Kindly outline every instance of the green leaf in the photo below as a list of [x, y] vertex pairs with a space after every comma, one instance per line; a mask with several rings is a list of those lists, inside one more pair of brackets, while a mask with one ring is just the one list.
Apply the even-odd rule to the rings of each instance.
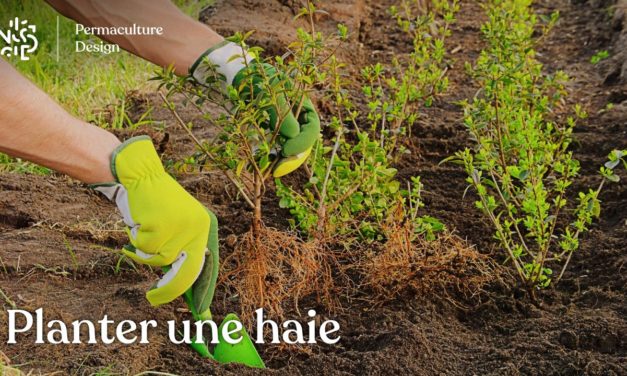
[[606, 178], [610, 181], [616, 183], [620, 181], [620, 177], [619, 176], [615, 174], [610, 174], [612, 175], [605, 175]]
[[236, 176], [240, 176], [246, 164], [246, 160], [240, 160], [238, 164], [237, 165], [236, 172]]
[[264, 155], [260, 160], [259, 163], [259, 167], [261, 171], [264, 171], [270, 164], [269, 156], [268, 155]]

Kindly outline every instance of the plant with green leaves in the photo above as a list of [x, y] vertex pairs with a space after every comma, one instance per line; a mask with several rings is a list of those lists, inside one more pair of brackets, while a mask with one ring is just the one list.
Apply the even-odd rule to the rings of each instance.
[[[420, 195], [422, 186], [418, 177], [414, 177], [405, 190], [397, 176], [397, 170], [391, 166], [399, 155], [408, 151], [400, 141], [418, 120], [420, 106], [430, 106], [434, 98], [447, 88], [444, 40], [450, 35], [450, 27], [459, 8], [457, 1], [433, 1], [430, 12], [422, 13], [418, 1], [402, 1], [401, 8], [393, 7], [390, 11], [403, 31], [410, 36], [412, 48], [408, 54], [394, 58], [389, 67], [379, 63], [363, 69], [363, 97], [368, 103], [368, 110], [363, 114], [357, 107], [355, 98], [348, 91], [342, 63], [333, 55], [320, 68], [322, 81], [317, 85], [324, 87], [324, 94], [332, 113], [329, 127], [335, 131], [335, 140], [330, 144], [318, 143], [308, 164], [308, 181], [299, 192], [277, 181], [277, 193], [282, 207], [289, 208], [295, 219], [292, 223], [310, 236], [318, 238], [327, 238], [337, 234], [369, 240], [381, 240], [384, 236], [384, 223], [401, 204], [406, 219], [413, 223], [415, 232], [433, 238], [435, 233], [445, 227], [434, 218], [417, 214], [423, 205]], [[366, 119], [369, 126], [362, 130], [357, 123]], [[346, 29], [340, 26], [340, 35], [346, 35]]]
[[44, 175], [50, 174], [50, 170], [44, 167], [41, 167], [31, 163], [23, 160], [19, 158], [14, 158], [10, 157], [6, 154], [0, 153], [0, 172], [21, 173], [35, 174]]
[[[436, 96], [444, 92], [448, 87], [445, 41], [451, 34], [450, 28], [456, 21], [455, 15], [460, 10], [458, 0], [432, 0], [426, 9], [422, 0], [402, 0], [398, 6], [392, 6], [389, 11], [399, 27], [411, 40], [411, 48], [408, 54], [402, 54], [393, 58], [390, 66], [385, 70], [381, 63], [365, 68], [362, 73], [366, 83], [363, 88], [363, 92], [368, 102], [368, 117], [372, 132], [379, 135], [381, 145], [386, 147], [388, 154], [396, 159], [400, 154], [409, 151], [402, 145], [398, 145], [397, 140], [411, 134], [412, 127], [418, 119], [421, 106], [429, 107]], [[389, 142], [383, 141], [387, 137]]]
[[[568, 78], [561, 70], [550, 76], [542, 72], [542, 64], [535, 59], [533, 35], [537, 20], [530, 7], [532, 1], [508, 0], [492, 0], [486, 6], [488, 21], [481, 27], [488, 46], [469, 70], [482, 88], [471, 102], [464, 101], [464, 123], [475, 146], [459, 152], [449, 159], [462, 164], [468, 175], [467, 181], [477, 194], [476, 206], [487, 216], [495, 231], [494, 235], [506, 252], [509, 260], [532, 297], [536, 287], [547, 287], [551, 283], [553, 272], [550, 265], [561, 265], [560, 280], [574, 251], [578, 249], [580, 236], [587, 231], [594, 218], [599, 217], [600, 207], [599, 194], [606, 181], [619, 181], [613, 170], [622, 160], [625, 164], [625, 152], [615, 151], [610, 154], [610, 160], [600, 171], [603, 178], [598, 188], [579, 193], [576, 208], [569, 207], [569, 189], [577, 178], [580, 166], [569, 147], [573, 141], [573, 130], [577, 119], [585, 118], [586, 114], [578, 104], [573, 107], [574, 116], [556, 116], [568, 110], [561, 104], [566, 93], [564, 85]], [[548, 32], [559, 16], [555, 13], [548, 20], [543, 33]]]
[[593, 64], [597, 64], [603, 60], [609, 58], [609, 52], [606, 50], [600, 50], [591, 57], [590, 62]]
[[[244, 66], [231, 82], [225, 82], [226, 77], [217, 70], [217, 66], [206, 58], [195, 68], [195, 72], [202, 70], [202, 79], [195, 73], [187, 77], [177, 77], [171, 68], [160, 72], [155, 78], [167, 92], [161, 95], [166, 105], [173, 113], [178, 123], [195, 143], [199, 152], [185, 161], [185, 168], [196, 167], [222, 171], [253, 211], [252, 232], [258, 234], [262, 223], [262, 200], [269, 181], [277, 172], [283, 161], [292, 162], [295, 157], [302, 158], [306, 151], [293, 158], [282, 158], [288, 148], [300, 147], [291, 143], [289, 134], [299, 130], [290, 129], [301, 125], [300, 134], [307, 132], [315, 142], [319, 134], [319, 124], [314, 124], [318, 119], [308, 94], [313, 83], [319, 81], [317, 69], [320, 53], [322, 35], [314, 30], [306, 31], [301, 29], [298, 33], [298, 40], [290, 45], [290, 55], [265, 59], [259, 57], [263, 51], [260, 47], [249, 47], [246, 42], [252, 33], [238, 33], [228, 39], [230, 45], [238, 46], [239, 50], [226, 63], [239, 59]], [[185, 104], [192, 105], [219, 130], [211, 140], [202, 140], [194, 134], [194, 124], [182, 121], [171, 98], [175, 95], [183, 95]], [[317, 9], [310, 3], [298, 16], [309, 17], [312, 21]], [[218, 115], [207, 110], [207, 103], [220, 109]], [[302, 122], [309, 122], [310, 127], [305, 129]]]
[[291, 214], [295, 217], [292, 224], [311, 236], [321, 239], [339, 234], [349, 238], [356, 238], [368, 240], [381, 240], [384, 235], [383, 227], [390, 214], [400, 205], [406, 214], [404, 218], [415, 224], [414, 228], [417, 234], [425, 234], [430, 238], [444, 227], [437, 219], [424, 215], [419, 215], [419, 209], [424, 206], [421, 196], [422, 184], [419, 177], [412, 177], [412, 183], [404, 190], [397, 176], [397, 170], [392, 167], [385, 148], [381, 146], [378, 139], [374, 139], [366, 132], [358, 129], [354, 131], [357, 141], [348, 141], [343, 128], [339, 128], [334, 145], [329, 147], [319, 143], [310, 162], [308, 182], [300, 193], [277, 180], [277, 193], [280, 198], [280, 206], [290, 209]]

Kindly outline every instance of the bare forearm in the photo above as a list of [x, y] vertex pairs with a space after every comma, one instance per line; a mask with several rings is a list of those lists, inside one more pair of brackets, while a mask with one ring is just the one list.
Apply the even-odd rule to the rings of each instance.
[[124, 49], [146, 60], [163, 67], [173, 65], [177, 74], [182, 75], [187, 74], [190, 67], [203, 52], [222, 41], [222, 37], [205, 25], [184, 14], [168, 0], [155, 0], [151, 1], [141, 0], [46, 0], [51, 6], [64, 15], [86, 26], [130, 26], [134, 24], [147, 27], [163, 27], [163, 35], [121, 35], [101, 36], [104, 40], [117, 44]]
[[109, 182], [114, 180], [110, 171], [109, 162], [111, 153], [120, 142], [114, 135], [102, 129], [73, 117], [33, 84], [17, 72], [4, 60], [0, 59], [0, 130], [0, 151], [16, 157], [20, 157], [63, 173], [87, 183]]

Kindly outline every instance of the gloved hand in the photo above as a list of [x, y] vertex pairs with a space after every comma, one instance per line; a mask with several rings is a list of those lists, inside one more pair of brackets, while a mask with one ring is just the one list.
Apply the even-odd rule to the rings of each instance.
[[[311, 152], [312, 148], [320, 133], [320, 120], [310, 98], [304, 97], [301, 110], [297, 120], [291, 110], [280, 125], [279, 134], [279, 141], [281, 148], [281, 157], [273, 172], [273, 177], [279, 177], [288, 174], [302, 165]], [[224, 89], [230, 85], [237, 87], [249, 75], [246, 71], [246, 61], [253, 72], [259, 67], [266, 70], [267, 76], [277, 77], [273, 66], [257, 62], [253, 56], [248, 53], [243, 54], [240, 46], [228, 41], [224, 41], [205, 52], [190, 68], [190, 73], [199, 84], [205, 84], [210, 68], [209, 64], [213, 65], [218, 73], [224, 76], [225, 82]], [[272, 125], [276, 124], [277, 116], [286, 112], [288, 103], [285, 97], [281, 96], [279, 100], [278, 108], [267, 108], [270, 117], [269, 124]], [[262, 89], [259, 85], [255, 85], [253, 96], [259, 95]], [[261, 78], [252, 76], [253, 83], [259, 82]], [[250, 92], [244, 94], [250, 97]]]
[[114, 151], [111, 158], [111, 169], [116, 182], [91, 186], [96, 190], [104, 194], [111, 200], [115, 201], [124, 219], [131, 244], [124, 249], [123, 253], [137, 262], [169, 269], [164, 275], [146, 294], [148, 301], [154, 306], [168, 303], [185, 293], [193, 285], [193, 296], [197, 311], [202, 312], [209, 309], [217, 277], [218, 259], [218, 241], [216, 217], [188, 193], [165, 171], [149, 137], [139, 136], [127, 140]]

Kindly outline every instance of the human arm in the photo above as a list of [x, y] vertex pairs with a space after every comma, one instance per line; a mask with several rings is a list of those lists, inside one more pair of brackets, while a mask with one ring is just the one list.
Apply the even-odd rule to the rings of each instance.
[[109, 42], [117, 44], [124, 49], [142, 58], [162, 67], [173, 65], [175, 72], [179, 75], [187, 75], [191, 66], [209, 48], [222, 42], [224, 38], [207, 26], [193, 19], [182, 12], [169, 0], [152, 0], [148, 2], [144, 0], [45, 0], [60, 13], [86, 26], [129, 26], [134, 25], [163, 27], [163, 35], [104, 35], [99, 37]]
[[21, 75], [4, 60], [0, 58], [0, 133], [0, 151], [16, 157], [22, 158], [63, 173], [86, 183], [113, 181], [110, 166], [111, 152], [121, 143], [114, 135], [96, 126], [80, 120], [68, 113], [46, 94]]
[[207, 310], [213, 295], [217, 273], [217, 219], [179, 185], [164, 169], [151, 141], [146, 137], [128, 140], [123, 144], [112, 134], [103, 129], [73, 117], [1, 58], [0, 61], [0, 151], [16, 157], [20, 157], [63, 173], [89, 184], [97, 184], [96, 188], [117, 204], [129, 229], [129, 234], [133, 248], [124, 252], [139, 262], [160, 266], [172, 265], [172, 269], [147, 293], [148, 300], [154, 305], [164, 304], [176, 298], [190, 288], [204, 267], [203, 278], [194, 288], [195, 302], [199, 302], [197, 309]]
[[[248, 53], [242, 54], [241, 47], [226, 40], [207, 26], [182, 13], [177, 7], [168, 0], [159, 0], [151, 1], [149, 7], [143, 0], [110, 0], [105, 2], [94, 0], [45, 0], [61, 13], [87, 26], [110, 27], [130, 26], [134, 24], [145, 27], [163, 27], [163, 35], [102, 35], [101, 38], [117, 44], [134, 54], [163, 67], [173, 66], [175, 73], [182, 76], [190, 74], [201, 84], [206, 83], [206, 62], [210, 63], [224, 77], [226, 85], [222, 85], [223, 89], [229, 85], [240, 86], [243, 69], [256, 58]], [[304, 98], [301, 112], [297, 119], [287, 107], [270, 110], [269, 112], [280, 113], [290, 112], [279, 125], [282, 136], [278, 141], [281, 151], [281, 157], [273, 172], [276, 178], [291, 172], [304, 163], [320, 133], [320, 122], [316, 109], [308, 98]], [[267, 126], [271, 128], [277, 125], [270, 122]], [[258, 95], [266, 95], [263, 91]]]

